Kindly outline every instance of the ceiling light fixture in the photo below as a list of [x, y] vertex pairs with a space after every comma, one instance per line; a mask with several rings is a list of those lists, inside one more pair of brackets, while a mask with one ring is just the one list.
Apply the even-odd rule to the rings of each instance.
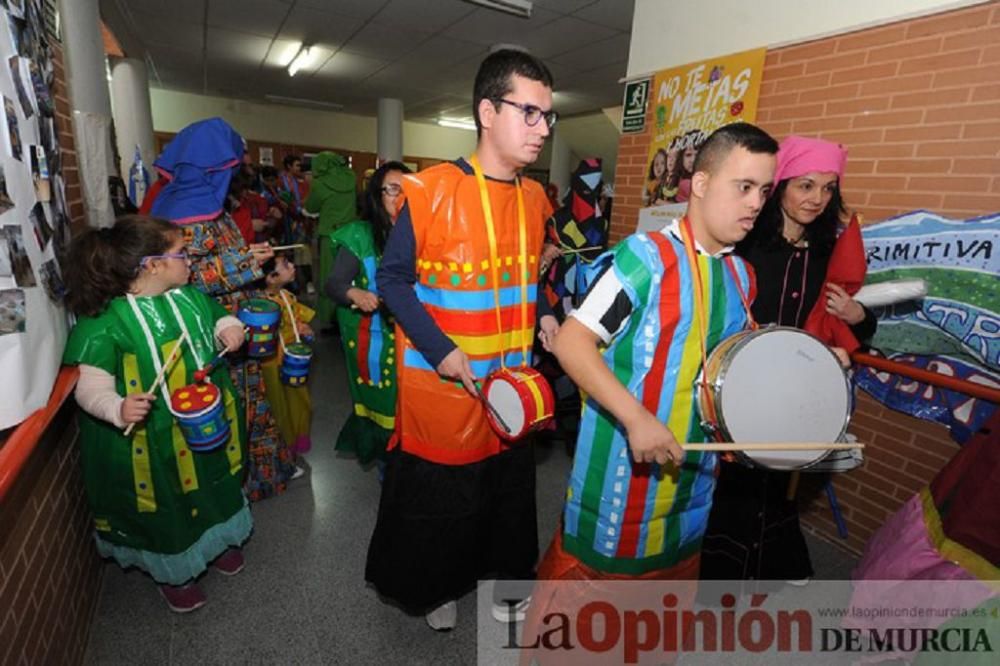
[[301, 69], [309, 65], [312, 59], [312, 46], [303, 46], [295, 57], [288, 66], [287, 70], [290, 77], [292, 77]]
[[451, 128], [475, 131], [476, 127], [475, 123], [465, 120], [445, 118], [440, 118], [436, 121], [439, 126]]
[[466, 2], [490, 9], [510, 14], [524, 18], [530, 18], [532, 13], [533, 3], [531, 0], [466, 0]]

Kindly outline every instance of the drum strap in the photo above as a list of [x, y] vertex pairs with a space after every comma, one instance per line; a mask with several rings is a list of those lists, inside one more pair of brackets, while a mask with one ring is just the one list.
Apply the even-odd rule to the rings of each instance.
[[[301, 338], [299, 334], [294, 312], [288, 299], [283, 289], [279, 289], [279, 293], [287, 311], [295, 337], [296, 343], [301, 343]], [[286, 351], [281, 329], [280, 321], [279, 319], [278, 334], [283, 353]]]
[[[502, 336], [502, 324], [500, 303], [498, 270], [500, 261], [495, 228], [486, 180], [477, 156], [474, 154], [468, 159], [473, 168], [479, 190], [487, 231], [490, 254], [490, 264], [492, 268], [492, 278], [498, 337]], [[523, 363], [527, 364], [528, 339], [524, 332], [527, 327], [527, 282], [528, 268], [526, 242], [527, 240], [525, 208], [520, 178], [516, 176], [515, 183], [518, 209], [519, 263], [516, 271], [521, 293], [520, 303], [521, 317], [521, 343]], [[505, 368], [504, 351], [500, 349], [499, 354], [501, 368]], [[513, 332], [509, 338], [513, 340]]]
[[[136, 301], [136, 297], [129, 293], [126, 297], [128, 303], [139, 324], [147, 343], [153, 365], [159, 375], [163, 370], [163, 363], [170, 362], [171, 359], [160, 360], [160, 352], [157, 347], [151, 330]], [[182, 341], [186, 336], [190, 347], [194, 355], [194, 346], [190, 339], [187, 329], [168, 292], [166, 296], [178, 320], [179, 325], [182, 331]], [[163, 380], [160, 384], [160, 392], [164, 399], [164, 403], [169, 411], [176, 416], [171, 404], [170, 395], [167, 382]]]

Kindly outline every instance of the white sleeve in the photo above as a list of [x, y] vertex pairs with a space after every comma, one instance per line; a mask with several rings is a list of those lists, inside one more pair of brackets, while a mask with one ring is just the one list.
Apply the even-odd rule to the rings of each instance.
[[631, 302], [615, 271], [610, 269], [605, 271], [591, 287], [580, 306], [569, 314], [599, 337], [607, 345], [615, 335], [620, 332], [627, 322], [634, 306]]
[[236, 316], [228, 315], [219, 319], [215, 324], [214, 331], [215, 340], [217, 349], [220, 350], [225, 346], [221, 343], [220, 336], [221, 331], [232, 326], [237, 326], [242, 329], [245, 325]]
[[77, 402], [83, 410], [95, 417], [111, 423], [117, 427], [124, 428], [126, 424], [121, 417], [121, 408], [124, 398], [117, 393], [114, 376], [99, 367], [82, 364], [79, 366], [80, 374], [74, 394]]

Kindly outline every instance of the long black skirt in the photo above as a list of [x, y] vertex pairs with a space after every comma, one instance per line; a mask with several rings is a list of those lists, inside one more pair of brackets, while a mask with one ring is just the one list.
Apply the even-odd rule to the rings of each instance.
[[751, 468], [739, 463], [722, 462], [702, 548], [700, 577], [705, 580], [800, 580], [814, 575], [808, 549], [800, 527], [797, 501], [786, 499], [791, 473]]
[[422, 612], [473, 590], [478, 579], [533, 579], [538, 553], [535, 488], [535, 465], [533, 445], [527, 442], [483, 461], [465, 465], [441, 465], [394, 448], [388, 456], [376, 526], [369, 547], [365, 577], [382, 596], [390, 598], [408, 610]]

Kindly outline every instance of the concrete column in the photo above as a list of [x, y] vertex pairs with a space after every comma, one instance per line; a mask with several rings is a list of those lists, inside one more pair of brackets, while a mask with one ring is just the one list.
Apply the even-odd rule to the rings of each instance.
[[557, 185], [559, 189], [559, 202], [563, 196], [569, 188], [572, 168], [576, 165], [571, 164], [571, 152], [569, 144], [564, 140], [556, 128], [551, 139], [551, 156], [549, 170], [549, 182]]
[[402, 160], [403, 152], [402, 139], [403, 105], [402, 100], [390, 98], [380, 98], [378, 102], [377, 131], [377, 148], [379, 161]]
[[72, 110], [111, 117], [111, 103], [107, 81], [103, 38], [101, 30], [98, 0], [59, 0], [58, 8], [61, 20], [64, 58]]
[[106, 60], [100, 22], [98, 0], [59, 0], [58, 7], [62, 27], [63, 50], [70, 103], [73, 113], [74, 133], [86, 219], [91, 226], [104, 227], [114, 224], [114, 214], [109, 194], [108, 177], [117, 170], [110, 141], [112, 118], [110, 95], [106, 70]]
[[120, 174], [128, 182], [129, 173], [134, 161], [136, 146], [139, 148], [143, 164], [151, 176], [151, 180], [156, 180], [152, 173], [152, 163], [156, 156], [147, 71], [145, 63], [137, 59], [124, 58], [113, 60], [111, 68], [111, 82], [112, 106], [117, 144], [120, 161]]

